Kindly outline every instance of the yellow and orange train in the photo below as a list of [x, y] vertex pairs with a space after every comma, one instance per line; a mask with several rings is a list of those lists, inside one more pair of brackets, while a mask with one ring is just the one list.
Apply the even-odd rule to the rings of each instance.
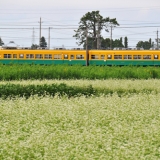
[[12, 50], [8, 49], [2, 49], [4, 50], [0, 50], [0, 63], [3, 64], [15, 64], [13, 63], [20, 64], [49, 64], [47, 65], [54, 64], [66, 64], [73, 65], [77, 64], [84, 65], [110, 65], [108, 66], [117, 65], [123, 66], [126, 65], [131, 65], [152, 66], [159, 66], [160, 64], [160, 50], [88, 50], [86, 53], [86, 50], [28, 50], [16, 49]]

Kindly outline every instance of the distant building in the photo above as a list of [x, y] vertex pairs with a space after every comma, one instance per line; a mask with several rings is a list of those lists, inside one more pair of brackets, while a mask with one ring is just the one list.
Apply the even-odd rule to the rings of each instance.
[[4, 50], [5, 49], [18, 49], [18, 45], [13, 42], [15, 41], [11, 41], [7, 44], [2, 46]]

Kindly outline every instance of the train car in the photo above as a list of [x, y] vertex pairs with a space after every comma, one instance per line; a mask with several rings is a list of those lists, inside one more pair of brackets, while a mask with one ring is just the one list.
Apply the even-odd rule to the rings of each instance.
[[46, 65], [55, 64], [64, 64], [75, 65], [73, 64], [85, 65], [86, 63], [86, 52], [83, 50], [20, 50], [16, 49], [18, 50], [0, 50], [0, 63], [5, 64], [42, 64]]
[[114, 65], [121, 66], [129, 65], [152, 66], [160, 66], [160, 50], [89, 50], [86, 54], [86, 50], [27, 50], [17, 49], [11, 50], [3, 49], [5, 50], [0, 50], [0, 63], [3, 64], [40, 64], [44, 65], [57, 64], [61, 64], [76, 65], [74, 64], [84, 65], [88, 64], [89, 65], [105, 65], [110, 66]]
[[103, 50], [93, 50], [89, 51], [89, 64], [92, 65], [106, 65], [110, 66], [114, 65], [123, 66], [127, 65], [146, 66], [159, 66], [160, 64], [160, 50], [107, 50], [109, 51]]

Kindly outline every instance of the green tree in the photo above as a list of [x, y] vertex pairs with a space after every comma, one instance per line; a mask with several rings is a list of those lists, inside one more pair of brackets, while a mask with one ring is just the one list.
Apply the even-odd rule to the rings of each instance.
[[120, 48], [125, 46], [122, 44], [122, 40], [120, 39], [115, 39], [114, 41], [113, 39], [112, 46], [113, 48], [120, 47]]
[[[121, 47], [119, 48], [124, 47], [123, 43], [122, 42], [122, 38], [119, 39], [117, 39], [113, 40], [112, 38], [112, 47], [114, 48]], [[109, 38], [105, 38], [107, 39], [102, 39], [101, 43], [101, 47], [104, 49], [106, 49], [110, 48], [110, 44], [111, 42]]]
[[137, 47], [144, 48], [146, 50], [150, 49], [152, 45], [150, 41], [151, 40], [147, 41], [139, 41], [136, 46]]
[[152, 41], [150, 37], [149, 42], [152, 48]]
[[[110, 38], [105, 38], [107, 39], [102, 39], [101, 42], [101, 47], [102, 49], [106, 49], [110, 48]], [[112, 43], [113, 45], [113, 41], [112, 39]]]
[[47, 47], [47, 43], [44, 37], [41, 37], [40, 42], [40, 47]]
[[97, 49], [97, 38], [99, 34], [99, 37], [102, 37], [101, 32], [104, 28], [108, 32], [107, 27], [112, 24], [113, 25], [119, 25], [116, 19], [117, 18], [111, 19], [108, 17], [104, 18], [100, 15], [99, 11], [92, 11], [87, 13], [80, 19], [79, 26], [77, 30], [73, 30], [75, 31], [75, 35], [72, 36], [76, 38], [76, 40], [78, 40], [77, 44], [80, 45], [84, 44], [86, 40], [86, 35], [88, 35], [89, 39], [92, 40], [94, 49]]
[[32, 44], [31, 49], [37, 49], [39, 46], [36, 44]]
[[120, 41], [123, 45], [123, 40], [121, 36], [120, 39]]
[[[88, 46], [87, 44], [88, 49], [94, 49], [95, 39], [96, 38], [88, 37]], [[83, 47], [85, 50], [86, 46], [86, 41], [84, 41]]]
[[0, 36], [0, 46], [4, 45], [4, 43], [1, 38]]
[[124, 39], [124, 47], [127, 48], [128, 48], [128, 38], [126, 36]]

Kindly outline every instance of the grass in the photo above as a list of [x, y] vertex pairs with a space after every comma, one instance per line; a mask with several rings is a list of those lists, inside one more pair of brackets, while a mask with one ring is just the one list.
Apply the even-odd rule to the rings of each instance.
[[122, 67], [114, 66], [110, 67], [106, 66], [87, 66], [89, 67], [74, 65], [76, 66], [60, 65], [52, 65], [48, 66], [34, 65], [0, 65], [0, 80], [18, 80], [25, 79], [23, 80], [32, 79], [83, 79], [91, 79], [89, 80], [98, 79], [111, 79], [109, 78], [116, 79], [146, 79], [155, 78], [160, 79], [160, 71], [159, 67], [146, 67], [126, 66]]
[[0, 84], [0, 97], [6, 98], [9, 97], [25, 97], [27, 98], [33, 95], [43, 96], [48, 95], [54, 96], [58, 94], [60, 96], [61, 96], [65, 95], [69, 97], [82, 96], [82, 95], [89, 96], [96, 95], [94, 96], [107, 95], [111, 95], [115, 93], [116, 93], [120, 96], [123, 96], [129, 94], [135, 94], [144, 93], [149, 94], [153, 93], [156, 94], [160, 93], [160, 81], [155, 79], [145, 80], [113, 80], [109, 79], [111, 80], [45, 80], [39, 81], [41, 80], [37, 80], [31, 81], [33, 80], [13, 81], [1, 81]]
[[0, 159], [15, 159], [19, 160], [28, 159], [47, 159], [98, 159], [128, 159], [132, 160], [141, 159], [157, 160], [160, 159], [160, 127], [159, 129], [160, 123], [160, 94], [133, 94], [121, 97], [119, 97], [116, 93], [111, 96], [90, 97], [86, 98], [82, 96], [68, 99], [67, 97], [41, 97], [33, 96], [28, 99], [21, 98], [17, 98], [5, 100], [0, 99], [0, 123], [1, 127], [0, 132]]

